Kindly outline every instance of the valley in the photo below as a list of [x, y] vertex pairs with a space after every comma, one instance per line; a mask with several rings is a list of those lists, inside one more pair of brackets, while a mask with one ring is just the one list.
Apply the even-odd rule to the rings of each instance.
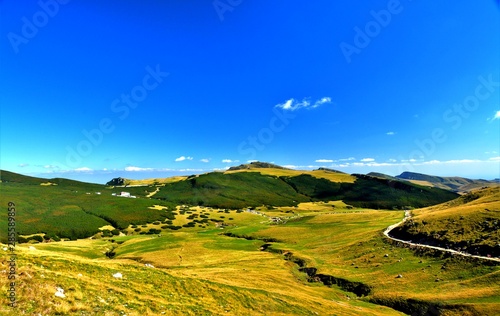
[[[138, 182], [131, 186], [96, 185], [53, 179], [36, 179], [2, 172], [0, 203], [16, 202], [19, 241], [14, 250], [17, 255], [16, 297], [17, 305], [15, 311], [7, 305], [7, 296], [2, 296], [0, 313], [7, 315], [180, 315], [493, 315], [500, 307], [500, 269], [497, 262], [424, 248], [416, 248], [388, 238], [384, 233], [389, 226], [402, 222], [389, 233], [403, 240], [417, 242], [416, 236], [435, 236], [438, 231], [443, 237], [434, 240], [422, 238], [418, 243], [457, 242], [470, 241], [469, 247], [494, 247], [498, 243], [499, 189], [492, 187], [461, 196], [451, 192], [392, 180], [373, 179], [369, 176], [344, 174], [328, 170], [302, 171], [251, 165], [224, 173], [190, 176], [169, 181], [150, 181], [144, 185]], [[7, 261], [2, 261], [1, 291], [8, 294]], [[138, 198], [113, 196], [125, 191]], [[2, 248], [6, 257], [10, 251], [5, 242]], [[64, 290], [64, 297], [55, 295], [58, 288]], [[417, 229], [419, 224], [424, 222], [425, 230]], [[449, 227], [443, 234], [442, 225]]]

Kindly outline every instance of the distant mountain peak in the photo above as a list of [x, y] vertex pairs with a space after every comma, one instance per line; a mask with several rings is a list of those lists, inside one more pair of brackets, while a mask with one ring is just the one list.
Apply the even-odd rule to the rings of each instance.
[[321, 171], [325, 171], [330, 172], [342, 174], [348, 174], [346, 173], [338, 170], [322, 167], [318, 168], [317, 170]]
[[483, 187], [486, 187], [498, 185], [495, 181], [490, 181], [479, 179], [474, 179], [476, 180], [460, 177], [445, 177], [435, 176], [419, 173], [406, 171], [402, 173], [398, 176], [395, 177], [402, 180], [411, 181], [417, 181], [424, 182], [430, 185], [440, 188], [456, 192], [460, 192], [462, 193], [466, 192]]
[[127, 179], [120, 177], [116, 178], [114, 178], [108, 182], [107, 181], [106, 185], [113, 186], [123, 186], [127, 184]]
[[291, 170], [288, 168], [286, 168], [275, 164], [263, 162], [256, 161], [248, 164], [242, 164], [238, 166], [232, 167], [229, 168], [228, 171], [244, 170], [248, 169], [263, 168], [285, 169]]

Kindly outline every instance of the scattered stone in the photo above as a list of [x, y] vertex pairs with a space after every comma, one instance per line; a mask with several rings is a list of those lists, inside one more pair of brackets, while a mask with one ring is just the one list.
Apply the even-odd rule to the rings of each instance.
[[54, 295], [57, 297], [62, 298], [66, 298], [66, 294], [65, 296], [64, 291], [62, 288], [58, 287], [57, 286], [56, 291]]
[[148, 263], [146, 263], [145, 266], [149, 268], [154, 268], [154, 266]]
[[436, 277], [435, 282], [437, 282], [441, 281], [438, 277], [437, 279]]
[[385, 257], [389, 257], [389, 254], [386, 253], [384, 256]]
[[118, 272], [118, 273], [113, 274], [114, 279], [115, 278], [120, 279], [124, 276], [122, 274]]
[[36, 248], [32, 246], [29, 246], [28, 249], [31, 250], [36, 250]]
[[84, 276], [80, 273], [76, 276], [80, 277]]
[[401, 278], [404, 277], [400, 274], [398, 274], [396, 278]]

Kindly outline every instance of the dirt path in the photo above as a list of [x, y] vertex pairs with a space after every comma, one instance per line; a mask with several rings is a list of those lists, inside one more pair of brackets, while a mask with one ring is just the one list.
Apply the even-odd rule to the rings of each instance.
[[146, 197], [148, 197], [148, 198], [153, 196], [154, 195], [159, 192], [160, 189], [159, 186], [156, 186], [156, 190], [153, 192], [149, 193]]
[[388, 238], [392, 240], [416, 247], [428, 248], [445, 252], [447, 252], [466, 257], [470, 257], [499, 262], [500, 262], [500, 258], [494, 258], [469, 254], [467, 253], [435, 246], [432, 246], [423, 244], [413, 243], [409, 241], [405, 241], [400, 239], [394, 238], [390, 236], [390, 232], [395, 228], [399, 226], [411, 218], [411, 212], [407, 210], [405, 212], [405, 216], [402, 221], [399, 222], [386, 228], [383, 234]]

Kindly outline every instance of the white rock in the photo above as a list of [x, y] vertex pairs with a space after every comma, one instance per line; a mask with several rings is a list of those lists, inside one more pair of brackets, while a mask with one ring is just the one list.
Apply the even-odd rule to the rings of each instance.
[[58, 287], [57, 289], [56, 287], [56, 292], [53, 294], [57, 297], [61, 298], [65, 298], [67, 296], [64, 294], [64, 290], [63, 289]]
[[113, 274], [114, 279], [115, 278], [120, 279], [124, 276], [122, 274], [118, 272], [118, 273]]
[[150, 268], [154, 268], [154, 266], [148, 263], [146, 263], [145, 266]]
[[36, 248], [32, 246], [29, 246], [28, 249], [31, 250], [36, 250]]
[[83, 276], [80, 272], [78, 275], [78, 277], [82, 277]]

